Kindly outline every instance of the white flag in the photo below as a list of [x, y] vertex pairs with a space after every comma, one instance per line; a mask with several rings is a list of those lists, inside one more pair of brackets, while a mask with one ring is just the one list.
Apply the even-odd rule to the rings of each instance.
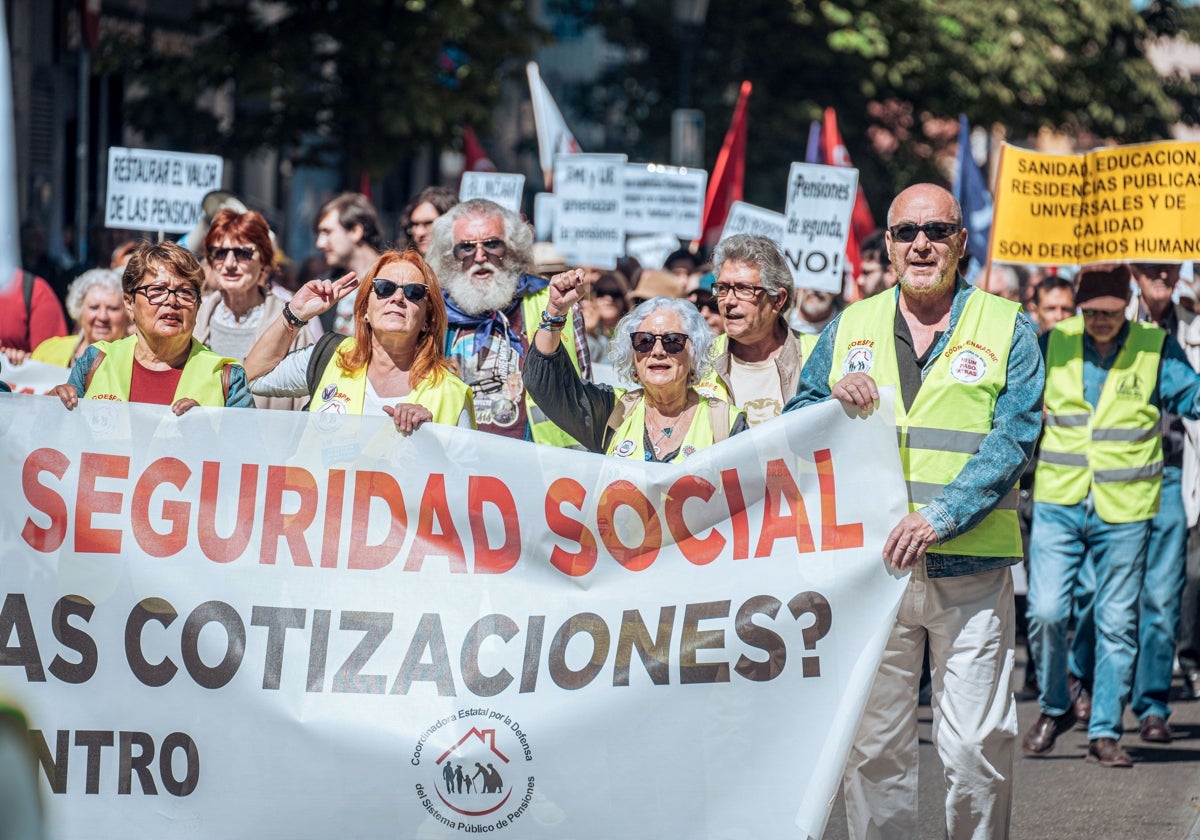
[[555, 155], [581, 153], [581, 148], [566, 123], [553, 98], [541, 78], [537, 62], [528, 62], [527, 70], [538, 140], [540, 165], [548, 189], [551, 189]]

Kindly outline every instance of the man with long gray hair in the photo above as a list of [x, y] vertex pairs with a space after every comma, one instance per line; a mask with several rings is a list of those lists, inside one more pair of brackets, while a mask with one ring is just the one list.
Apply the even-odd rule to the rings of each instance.
[[749, 423], [753, 425], [778, 416], [787, 400], [795, 395], [802, 365], [803, 354], [799, 339], [788, 326], [786, 314], [793, 301], [793, 280], [784, 255], [776, 243], [766, 237], [739, 234], [720, 241], [714, 254], [714, 273], [717, 278], [713, 288], [726, 330], [714, 343], [713, 372], [699, 387], [744, 409]]
[[[457, 204], [434, 222], [427, 258], [442, 285], [447, 309], [446, 355], [459, 365], [459, 374], [473, 389], [477, 425], [480, 430], [550, 445], [577, 447], [577, 442], [548, 420], [526, 393], [522, 371], [533, 334], [548, 320], [562, 330], [562, 340], [576, 368], [586, 380], [591, 378], [585, 328], [578, 308], [560, 320], [545, 314], [549, 299], [548, 280], [525, 272], [532, 263], [533, 230], [514, 213], [489, 200], [476, 199]], [[568, 317], [572, 324], [562, 329]]]

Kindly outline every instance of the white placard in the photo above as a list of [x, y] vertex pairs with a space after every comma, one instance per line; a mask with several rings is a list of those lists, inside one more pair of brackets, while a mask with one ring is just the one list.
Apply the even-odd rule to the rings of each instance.
[[624, 253], [625, 231], [623, 208], [624, 177], [627, 160], [626, 155], [574, 154], [556, 156], [554, 183], [558, 199], [555, 216], [553, 241], [571, 264], [610, 268], [615, 266], [617, 257]]
[[490, 200], [520, 215], [525, 178], [524, 174], [484, 172], [472, 172], [463, 172], [460, 187], [459, 200], [464, 201], [479, 198]]
[[797, 265], [798, 261], [794, 254], [789, 252], [782, 244], [785, 222], [784, 215], [758, 206], [739, 201], [732, 204], [721, 235], [721, 240], [739, 234], [765, 237], [775, 242], [784, 252], [796, 288], [803, 288], [800, 284], [801, 276]]
[[535, 230], [535, 240], [539, 242], [547, 242], [552, 240], [554, 232], [554, 221], [558, 198], [554, 193], [540, 192], [534, 195], [534, 214], [533, 218]]
[[201, 202], [206, 194], [222, 186], [223, 160], [220, 156], [180, 153], [165, 151], [111, 147], [109, 151], [107, 186], [105, 205], [105, 226], [109, 228], [177, 233], [184, 233], [193, 229], [202, 216]]
[[797, 288], [808, 288], [837, 293], [842, 292], [846, 244], [851, 216], [857, 193], [858, 169], [793, 162], [789, 171], [783, 244], [795, 266]]
[[680, 242], [678, 238], [669, 234], [654, 234], [650, 235], [627, 236], [625, 254], [636, 259], [642, 268], [662, 268], [669, 255], [680, 248]]
[[629, 163], [625, 171], [624, 215], [627, 234], [663, 233], [690, 240], [700, 236], [708, 173], [702, 169], [651, 164]]

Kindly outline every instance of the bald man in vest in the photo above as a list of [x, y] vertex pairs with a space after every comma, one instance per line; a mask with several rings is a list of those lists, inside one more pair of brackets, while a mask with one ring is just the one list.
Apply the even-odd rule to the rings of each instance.
[[1132, 767], [1132, 760], [1120, 744], [1123, 711], [1130, 698], [1138, 645], [1139, 607], [1151, 522], [1159, 510], [1163, 480], [1162, 412], [1189, 419], [1200, 417], [1200, 380], [1175, 338], [1156, 325], [1128, 321], [1125, 311], [1131, 295], [1130, 272], [1126, 266], [1088, 268], [1081, 271], [1075, 300], [1082, 315], [1064, 320], [1041, 339], [1046, 362], [1045, 429], [1036, 470], [1028, 603], [1030, 644], [1037, 666], [1041, 715], [1022, 740], [1023, 753], [1034, 757], [1049, 754], [1058, 736], [1077, 721], [1068, 686], [1067, 629], [1072, 610], [1072, 594], [1081, 566], [1087, 558], [1096, 570], [1092, 610], [1095, 633], [1088, 761], [1115, 768]]
[[911, 575], [846, 767], [844, 787], [851, 838], [908, 838], [917, 837], [918, 685], [926, 641], [930, 651], [935, 742], [946, 771], [945, 829], [948, 838], [1003, 838], [1009, 835], [1017, 719], [1012, 687], [1015, 635], [1011, 565], [1021, 560], [1022, 548], [1016, 509], [1016, 484], [1040, 431], [1043, 370], [1035, 329], [1018, 304], [969, 286], [956, 272], [967, 241], [959, 204], [948, 191], [931, 184], [917, 184], [898, 194], [889, 211], [885, 241], [899, 286], [852, 305], [824, 330], [802, 372], [799, 392], [787, 410], [835, 397], [854, 413], [875, 409], [881, 384], [897, 387], [894, 405], [911, 511], [894, 526], [882, 548], [885, 562]]

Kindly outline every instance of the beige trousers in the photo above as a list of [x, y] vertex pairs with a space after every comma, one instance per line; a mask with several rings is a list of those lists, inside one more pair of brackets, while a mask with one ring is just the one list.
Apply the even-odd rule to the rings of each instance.
[[918, 743], [917, 721], [918, 687], [926, 638], [930, 648], [933, 697], [933, 741], [945, 769], [945, 804], [946, 838], [1007, 838], [1009, 834], [1017, 718], [1012, 686], [1014, 660], [1013, 593], [1011, 572], [1007, 568], [957, 577], [928, 579], [923, 565], [913, 570], [847, 763], [844, 786], [850, 837], [908, 840], [918, 837], [917, 809]]

